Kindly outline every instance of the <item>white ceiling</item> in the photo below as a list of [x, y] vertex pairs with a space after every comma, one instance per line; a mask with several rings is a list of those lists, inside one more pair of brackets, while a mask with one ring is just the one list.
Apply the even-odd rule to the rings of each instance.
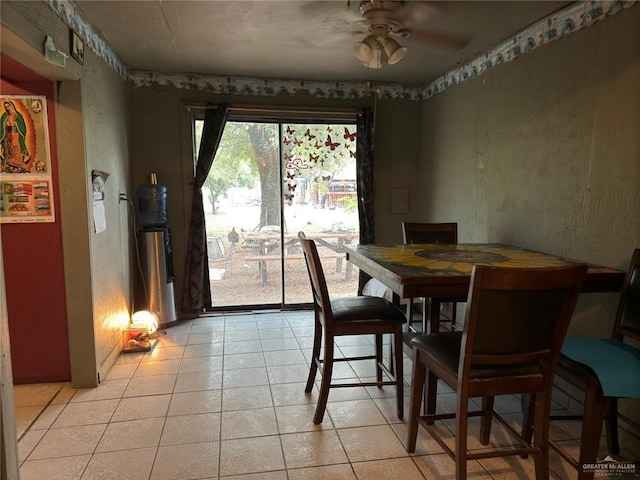
[[[298, 1], [240, 0], [231, 1], [205, 0], [154, 0], [106, 1], [82, 0], [75, 3], [84, 19], [102, 34], [122, 61], [133, 69], [170, 73], [189, 73], [206, 75], [263, 77], [276, 79], [355, 81], [373, 80], [394, 82], [409, 86], [425, 84], [482, 53], [526, 27], [573, 3], [564, 1], [447, 1], [431, 2], [405, 1], [403, 7], [412, 19], [407, 26], [415, 33], [406, 39], [395, 37], [409, 49], [406, 57], [396, 65], [386, 65], [380, 70], [369, 70], [353, 56], [352, 45], [365, 37], [357, 0]], [[466, 47], [456, 50], [419, 40], [422, 31], [461, 35], [471, 40]]]

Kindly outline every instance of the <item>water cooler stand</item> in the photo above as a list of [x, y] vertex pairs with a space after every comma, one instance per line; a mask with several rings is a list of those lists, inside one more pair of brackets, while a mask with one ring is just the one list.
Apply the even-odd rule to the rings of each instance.
[[149, 304], [148, 309], [158, 315], [160, 329], [171, 327], [177, 323], [177, 318], [174, 295], [174, 287], [171, 257], [171, 244], [168, 230], [164, 228], [146, 228], [139, 232], [140, 249], [142, 260], [143, 277], [146, 287], [146, 292]]

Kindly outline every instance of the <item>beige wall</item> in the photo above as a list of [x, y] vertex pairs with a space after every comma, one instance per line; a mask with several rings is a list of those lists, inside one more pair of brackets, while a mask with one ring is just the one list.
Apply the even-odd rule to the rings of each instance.
[[91, 214], [89, 228], [90, 260], [93, 306], [93, 323], [95, 332], [97, 369], [102, 379], [122, 350], [122, 330], [128, 323], [133, 306], [131, 299], [131, 277], [135, 270], [135, 263], [130, 260], [129, 245], [134, 239], [130, 224], [133, 209], [119, 199], [119, 194], [124, 193], [133, 198], [131, 188], [131, 169], [129, 151], [129, 85], [94, 55], [85, 55], [85, 74], [80, 83], [82, 94], [82, 109], [85, 149], [85, 180], [91, 193], [91, 172], [95, 169], [110, 173], [105, 185], [105, 203], [107, 230], [99, 234], [94, 233]]
[[[43, 59], [41, 51], [45, 36], [51, 36], [58, 48], [68, 53], [69, 30], [49, 7], [41, 2], [2, 2], [2, 51], [44, 76], [59, 81], [56, 102], [60, 183], [57, 193], [61, 200], [61, 210], [58, 214], [62, 225], [64, 251], [50, 254], [64, 255], [72, 381], [77, 386], [94, 386], [108, 371], [122, 347], [122, 329], [128, 323], [131, 304], [131, 288], [130, 235], [127, 204], [118, 200], [120, 192], [130, 194], [130, 164], [128, 150], [129, 85], [86, 47], [83, 67], [70, 58], [64, 68], [54, 67]], [[94, 168], [111, 173], [106, 183], [105, 207], [107, 232], [94, 234], [91, 202], [91, 172]]]
[[[422, 106], [420, 102], [395, 100], [378, 101], [376, 129], [374, 148], [374, 176], [375, 241], [379, 243], [402, 243], [401, 222], [415, 220], [417, 207], [422, 203], [425, 193], [417, 174], [419, 166], [419, 152], [421, 133], [421, 112]], [[406, 210], [396, 203], [392, 204], [392, 196], [403, 198], [405, 189], [408, 202]]]
[[[625, 269], [634, 248], [640, 247], [640, 66], [640, 8], [636, 7], [489, 71], [476, 79], [465, 82], [429, 99], [423, 104], [420, 178], [424, 196], [417, 213], [421, 221], [458, 221], [460, 242], [502, 242], [591, 262]], [[602, 336], [609, 335], [617, 296], [613, 294], [591, 295], [581, 299], [569, 333]], [[622, 403], [627, 412], [640, 412], [639, 401]]]

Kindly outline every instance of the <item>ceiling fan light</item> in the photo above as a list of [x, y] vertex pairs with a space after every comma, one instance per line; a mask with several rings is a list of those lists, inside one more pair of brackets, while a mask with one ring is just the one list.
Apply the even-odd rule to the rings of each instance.
[[375, 56], [375, 52], [381, 50], [376, 40], [373, 36], [369, 35], [361, 42], [354, 44], [353, 49], [355, 55], [361, 62], [366, 63], [370, 62]]
[[396, 40], [388, 37], [385, 41], [384, 46], [385, 53], [387, 54], [389, 64], [392, 65], [397, 63], [403, 59], [407, 52], [407, 47], [400, 45]]
[[367, 45], [363, 42], [359, 42], [354, 44], [353, 49], [355, 55], [361, 62], [365, 63], [371, 60], [373, 56], [373, 50]]
[[372, 51], [372, 56], [370, 60], [366, 62], [361, 62], [364, 66], [370, 69], [380, 69], [382, 66], [382, 50], [379, 48], [377, 48]]

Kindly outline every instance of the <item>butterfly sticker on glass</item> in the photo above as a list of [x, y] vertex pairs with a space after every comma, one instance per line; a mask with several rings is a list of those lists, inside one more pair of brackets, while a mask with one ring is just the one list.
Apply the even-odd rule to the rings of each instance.
[[347, 127], [345, 127], [344, 138], [344, 139], [348, 139], [350, 141], [354, 141], [356, 137], [356, 132], [350, 133]]
[[310, 140], [316, 138], [316, 135], [312, 135], [309, 128], [308, 128], [305, 133], [305, 136]]
[[333, 151], [342, 144], [338, 143], [339, 142], [332, 142], [331, 136], [329, 135], [328, 134], [327, 139], [325, 142], [325, 146], [329, 147], [331, 151]]
[[292, 201], [295, 195], [291, 193], [285, 193], [284, 196], [285, 200], [287, 200], [289, 205], [293, 204], [292, 203]]

